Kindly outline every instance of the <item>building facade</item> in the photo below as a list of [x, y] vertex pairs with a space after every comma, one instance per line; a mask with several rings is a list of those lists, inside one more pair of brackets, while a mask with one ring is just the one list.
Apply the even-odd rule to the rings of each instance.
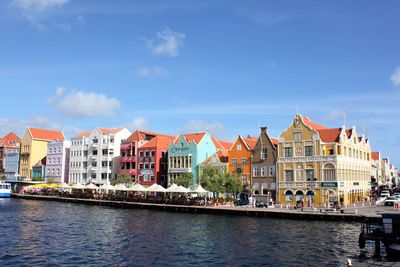
[[321, 205], [331, 203], [351, 204], [361, 202], [370, 192], [371, 170], [371, 154], [369, 141], [362, 136], [358, 137], [355, 126], [351, 129], [339, 128], [329, 128], [312, 122], [308, 117], [298, 114], [294, 119], [290, 127], [280, 135], [278, 147], [278, 173], [279, 181], [278, 185], [279, 203], [294, 204], [299, 200], [310, 205]]
[[145, 185], [150, 185], [156, 183], [166, 187], [168, 186], [168, 149], [171, 144], [175, 138], [174, 137], [160, 136], [156, 136], [151, 140], [146, 143], [142, 146], [138, 148], [138, 183]]
[[120, 152], [120, 156], [119, 160], [120, 164], [120, 167], [117, 174], [124, 175], [129, 175], [132, 177], [132, 181], [136, 183], [140, 182], [139, 179], [139, 170], [138, 153], [138, 149], [153, 139], [158, 136], [162, 136], [166, 138], [174, 138], [173, 136], [151, 132], [139, 130], [137, 130], [126, 139], [121, 141]]
[[46, 157], [42, 158], [44, 159], [39, 160], [36, 164], [32, 166], [32, 171], [31, 176], [32, 180], [39, 181], [46, 181]]
[[0, 139], [0, 175], [4, 175], [8, 181], [15, 180], [18, 175], [18, 165], [20, 146], [20, 138], [16, 135], [10, 131], [7, 135]]
[[68, 181], [69, 184], [74, 184], [78, 183], [85, 184], [88, 182], [88, 148], [89, 138], [90, 132], [85, 131], [78, 134], [71, 139], [70, 156], [69, 160]]
[[21, 141], [20, 154], [19, 171], [19, 175], [26, 178], [32, 178], [32, 167], [40, 161], [46, 156], [48, 143], [54, 140], [61, 141], [66, 140], [62, 131], [58, 131], [43, 129], [34, 128], [28, 127]]
[[197, 133], [193, 134], [179, 135], [169, 147], [168, 150], [168, 186], [172, 184], [176, 178], [184, 173], [188, 173], [192, 174], [192, 184], [199, 184], [198, 166], [202, 163], [209, 157], [215, 153], [217, 149], [213, 139], [206, 131], [205, 133]]
[[67, 140], [62, 141], [53, 141], [48, 144], [46, 162], [46, 177], [48, 181], [50, 180], [56, 183], [68, 183], [69, 167], [71, 141]]
[[[119, 167], [119, 161], [121, 140], [126, 139], [131, 133], [125, 128], [112, 129], [100, 128], [94, 128], [87, 137], [87, 144], [83, 141], [86, 141], [85, 136], [76, 138], [82, 138], [81, 143], [80, 140], [73, 140], [78, 142], [72, 142], [71, 148], [71, 152], [79, 153], [70, 158], [70, 164], [69, 179], [70, 183], [79, 180], [83, 182], [92, 182], [98, 184], [110, 183], [111, 180], [116, 178]], [[74, 177], [77, 169], [83, 171], [83, 173], [78, 173], [78, 177]], [[84, 179], [84, 175], [86, 163], [87, 161], [86, 174], [87, 179]], [[71, 168], [71, 164], [76, 164], [75, 167]], [[87, 145], [87, 153], [84, 151]], [[83, 151], [80, 154], [79, 151]]]
[[229, 151], [229, 173], [236, 174], [240, 178], [241, 182], [244, 186], [251, 186], [251, 170], [252, 172], [251, 163], [251, 158], [252, 152], [257, 142], [257, 138], [251, 138], [249, 135], [246, 139], [239, 135]]
[[276, 176], [277, 150], [278, 139], [274, 138], [270, 138], [267, 132], [267, 127], [261, 127], [261, 132], [257, 142], [254, 148], [251, 153], [251, 157], [252, 171], [251, 175], [252, 193], [255, 198], [260, 201], [266, 202], [268, 203], [271, 199], [276, 203], [276, 183], [277, 185]]

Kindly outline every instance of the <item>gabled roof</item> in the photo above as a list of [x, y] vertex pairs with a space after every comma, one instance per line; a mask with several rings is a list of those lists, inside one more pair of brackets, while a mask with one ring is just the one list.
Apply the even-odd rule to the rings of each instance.
[[29, 127], [28, 130], [30, 133], [33, 139], [43, 140], [50, 141], [54, 140], [63, 141], [65, 140], [65, 137], [62, 131], [57, 131], [44, 129], [34, 128]]
[[176, 137], [173, 143], [176, 144], [180, 137], [181, 136], [183, 136], [188, 143], [191, 143], [193, 140], [196, 144], [200, 144], [199, 143], [205, 135], [206, 133], [204, 132], [202, 133], [198, 133], [190, 134], [180, 135]]
[[279, 139], [278, 138], [270, 137], [271, 141], [274, 145], [278, 145], [279, 141]]
[[244, 141], [251, 150], [253, 150], [255, 147], [258, 140], [258, 136], [257, 139], [251, 138], [252, 139], [247, 138], [243, 138]]
[[371, 158], [376, 161], [380, 159], [380, 152], [371, 152]]
[[217, 140], [216, 138], [212, 137], [211, 138], [217, 150], [219, 149], [222, 150], [228, 150], [232, 147], [233, 143], [225, 141]]
[[85, 131], [80, 133], [76, 135], [74, 136], [76, 137], [89, 137], [90, 133], [91, 132]]
[[341, 134], [341, 128], [326, 128], [328, 129], [323, 129], [317, 130], [321, 140], [326, 143], [339, 142], [340, 132]]
[[145, 148], [154, 148], [156, 147], [160, 149], [167, 149], [173, 141], [175, 138], [171, 136], [157, 136], [142, 146], [140, 149]]
[[103, 134], [116, 134], [122, 130], [125, 128], [108, 129], [106, 128], [96, 128]]
[[214, 154], [206, 159], [203, 163], [206, 164], [210, 163], [211, 159], [214, 157], [218, 157], [219, 161], [222, 163], [228, 163], [228, 151], [224, 150], [217, 150]]
[[157, 136], [161, 136], [174, 137], [175, 139], [175, 136], [174, 136], [163, 134], [153, 132], [138, 130], [137, 130], [129, 136], [126, 140], [129, 141], [135, 141], [146, 140], [150, 140], [155, 137]]
[[6, 139], [8, 141], [20, 142], [20, 138], [17, 135], [12, 132], [8, 133], [5, 137], [4, 135], [4, 139]]
[[344, 132], [346, 132], [348, 138], [350, 138], [352, 135], [352, 129], [348, 129]]
[[327, 127], [316, 123], [310, 120], [307, 116], [301, 115], [300, 115], [304, 123], [305, 124], [315, 130], [328, 129]]

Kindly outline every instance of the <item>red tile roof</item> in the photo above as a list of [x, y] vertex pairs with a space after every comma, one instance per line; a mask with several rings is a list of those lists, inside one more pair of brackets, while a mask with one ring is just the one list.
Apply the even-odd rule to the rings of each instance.
[[91, 132], [86, 131], [82, 132], [76, 135], [75, 137], [87, 137], [91, 134], [89, 133]]
[[218, 151], [204, 161], [204, 164], [208, 164], [211, 160], [212, 157], [217, 156], [220, 162], [223, 163], [228, 163], [228, 153], [229, 155], [228, 151], [224, 150], [216, 150]]
[[352, 134], [352, 129], [347, 129], [346, 132], [348, 138], [350, 138]]
[[247, 138], [243, 138], [244, 141], [248, 146], [252, 151], [254, 149], [258, 140], [258, 136], [257, 139], [251, 138], [252, 139]]
[[98, 128], [101, 133], [104, 134], [115, 134], [119, 132], [125, 128], [108, 129], [106, 128]]
[[308, 118], [307, 116], [301, 115], [301, 117], [304, 123], [305, 124], [315, 130], [328, 129], [327, 127], [319, 124], [315, 123]]
[[153, 132], [138, 130], [137, 130], [129, 136], [126, 140], [129, 141], [135, 141], [146, 140], [146, 136], [153, 138], [156, 136], [161, 136], [174, 137], [175, 139], [175, 136], [171, 136], [171, 135], [157, 133]]
[[180, 135], [176, 137], [173, 143], [176, 144], [180, 137], [181, 136], [183, 136], [188, 143], [191, 143], [193, 140], [196, 144], [200, 144], [199, 143], [205, 135], [206, 133], [202, 132], [204, 133], [198, 133], [190, 134]]
[[327, 129], [321, 129], [316, 131], [319, 133], [319, 134], [321, 141], [328, 143], [337, 142], [339, 142], [340, 132], [341, 134], [341, 128], [331, 128]]
[[175, 137], [169, 136], [157, 136], [142, 146], [141, 148], [153, 148], [157, 147], [159, 149], [167, 149], [173, 141], [174, 141]]
[[271, 141], [274, 145], [277, 145], [279, 143], [279, 139], [278, 138], [270, 137]]
[[30, 133], [33, 139], [36, 139], [50, 141], [54, 140], [63, 141], [65, 140], [65, 137], [62, 131], [58, 131], [50, 130], [35, 128], [28, 128], [28, 130]]
[[226, 150], [230, 150], [231, 146], [232, 148], [233, 143], [231, 142], [218, 140], [220, 144], [221, 144], [225, 151]]
[[380, 152], [371, 152], [371, 158], [376, 161], [380, 159]]
[[17, 135], [12, 132], [8, 133], [5, 137], [4, 135], [4, 139], [6, 139], [8, 141], [20, 142], [20, 138]]

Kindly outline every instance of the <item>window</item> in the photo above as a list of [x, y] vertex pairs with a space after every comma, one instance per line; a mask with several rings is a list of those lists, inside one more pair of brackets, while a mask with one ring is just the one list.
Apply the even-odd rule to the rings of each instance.
[[295, 132], [294, 135], [295, 141], [301, 141], [302, 139], [302, 137], [301, 132]]
[[151, 156], [154, 157], [155, 155], [155, 151], [153, 149], [151, 152]]
[[98, 142], [98, 139], [96, 138], [95, 138], [91, 141], [95, 144], [99, 143]]
[[242, 175], [242, 184], [247, 184], [247, 180], [246, 175]]
[[294, 180], [293, 174], [293, 170], [285, 170], [285, 180], [288, 182], [293, 182]]
[[275, 176], [275, 167], [276, 166], [273, 165], [269, 166], [268, 171], [268, 176], [273, 177]]
[[154, 182], [154, 176], [152, 176], [154, 175], [150, 176], [150, 181], [153, 182]]
[[167, 157], [167, 151], [162, 151], [162, 157]]
[[267, 159], [267, 155], [268, 149], [266, 148], [262, 148], [261, 155], [261, 159]]
[[114, 137], [110, 137], [110, 143], [114, 143]]
[[151, 163], [150, 168], [153, 169], [154, 169], [154, 165], [155, 167], [154, 163]]
[[98, 151], [97, 150], [93, 150], [92, 154], [95, 156], [98, 155]]
[[149, 157], [150, 154], [149, 151], [145, 151], [145, 156], [148, 157]]
[[102, 155], [107, 155], [108, 153], [108, 149], [102, 149]]
[[306, 172], [306, 180], [309, 181], [314, 181], [314, 170], [312, 169], [307, 169]]
[[139, 157], [143, 157], [143, 151], [140, 151], [139, 153]]
[[259, 167], [258, 166], [254, 166], [253, 169], [253, 177], [258, 177], [259, 175]]
[[305, 146], [305, 156], [313, 156], [313, 146]]
[[93, 161], [91, 165], [93, 167], [97, 167], [97, 162]]
[[237, 159], [233, 159], [232, 162], [232, 164], [235, 168], [237, 165]]
[[261, 167], [261, 177], [265, 177], [266, 175], [266, 167], [267, 166], [263, 165]]
[[285, 157], [293, 157], [293, 151], [292, 147], [285, 147]]
[[242, 158], [242, 165], [243, 167], [246, 166], [247, 162], [247, 159], [246, 158]]
[[139, 169], [143, 169], [143, 163], [140, 163], [139, 165]]
[[242, 148], [242, 147], [239, 143], [237, 146], [237, 150], [241, 150]]

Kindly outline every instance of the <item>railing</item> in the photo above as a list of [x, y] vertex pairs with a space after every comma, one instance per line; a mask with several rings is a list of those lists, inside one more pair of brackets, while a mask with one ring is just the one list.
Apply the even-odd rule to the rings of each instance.
[[295, 157], [290, 157], [280, 158], [278, 159], [278, 163], [284, 163], [303, 162], [310, 162], [331, 161], [335, 161], [337, 157], [336, 155], [330, 155], [326, 156], [313, 156]]

